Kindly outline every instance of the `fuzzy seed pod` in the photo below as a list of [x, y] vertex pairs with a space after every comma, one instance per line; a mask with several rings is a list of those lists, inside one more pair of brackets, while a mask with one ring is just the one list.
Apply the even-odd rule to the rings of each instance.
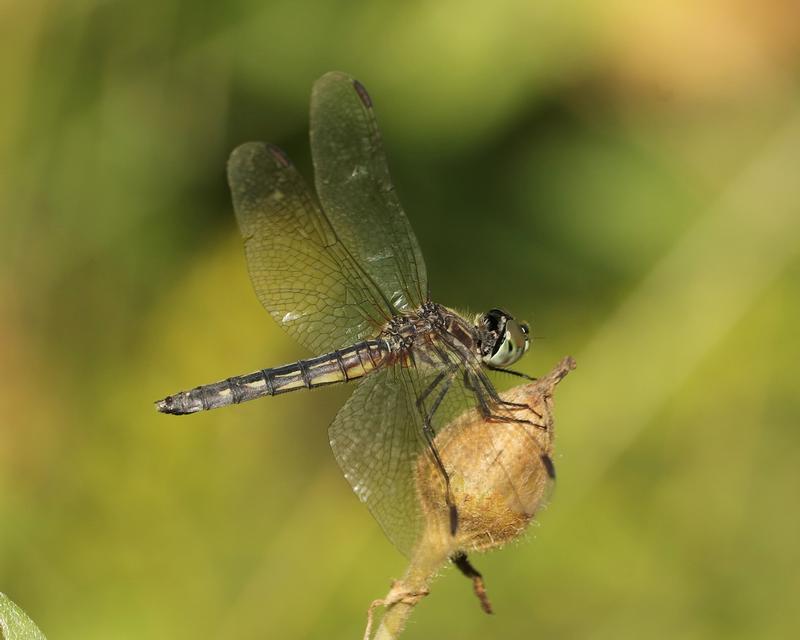
[[366, 637], [370, 637], [373, 609], [380, 605], [388, 609], [373, 640], [393, 640], [398, 637], [417, 602], [428, 593], [430, 581], [445, 563], [451, 562], [473, 581], [473, 588], [485, 612], [492, 611], [481, 574], [470, 563], [466, 553], [499, 547], [519, 537], [548, 496], [555, 474], [552, 460], [554, 431], [553, 406], [552, 398], [555, 386], [576, 366], [572, 358], [566, 357], [546, 376], [534, 382], [518, 386], [501, 395], [503, 400], [527, 405], [512, 414], [533, 424], [486, 421], [475, 408], [468, 411], [446, 425], [436, 436], [435, 442], [450, 479], [450, 496], [458, 515], [456, 533], [452, 533], [452, 514], [443, 477], [430, 455], [420, 455], [416, 470], [416, 489], [425, 521], [424, 529], [413, 552], [410, 563], [402, 579], [395, 582], [385, 598], [374, 602], [369, 612]]
[[435, 441], [450, 479], [451, 495], [458, 514], [456, 536], [452, 535], [444, 480], [430, 456], [420, 456], [417, 469], [417, 490], [426, 520], [426, 528], [421, 543], [446, 549], [449, 554], [464, 551], [480, 551], [499, 547], [518, 537], [524, 530], [547, 498], [554, 479], [552, 394], [554, 387], [575, 365], [568, 357], [546, 377], [537, 381], [515, 387], [501, 396], [505, 401], [524, 404], [528, 407], [512, 410], [511, 415], [529, 423], [487, 421], [475, 410], [468, 411], [447, 425], [436, 437]]

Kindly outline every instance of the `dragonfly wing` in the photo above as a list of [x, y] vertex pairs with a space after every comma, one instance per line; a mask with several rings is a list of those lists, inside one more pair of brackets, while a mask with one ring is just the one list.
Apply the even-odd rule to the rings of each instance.
[[[448, 366], [420, 368], [399, 365], [372, 373], [361, 382], [329, 428], [330, 443], [338, 463], [357, 495], [368, 507], [391, 541], [406, 555], [411, 555], [427, 526], [433, 525], [440, 531], [449, 527], [449, 513], [443, 502], [434, 510], [422, 507], [421, 490], [430, 495], [430, 485], [418, 488], [420, 464], [424, 463], [423, 477], [437, 477], [437, 467], [423, 429], [423, 415], [429, 415], [437, 407], [429, 423], [436, 435], [435, 442], [455, 491], [456, 501], [460, 499], [459, 488], [465, 486], [464, 471], [455, 461], [469, 460], [470, 467], [466, 472], [473, 478], [484, 470], [494, 467], [495, 489], [502, 490], [501, 483], [507, 483], [506, 493], [513, 501], [519, 479], [505, 469], [502, 454], [511, 431], [521, 428], [517, 423], [484, 423], [475, 408], [478, 393], [484, 401], [488, 397], [476, 375], [478, 363], [468, 363], [451, 358]], [[483, 424], [479, 437], [459, 438], [455, 444], [454, 436], [460, 427], [440, 433], [445, 426], [466, 423]], [[511, 416], [505, 409], [491, 402], [493, 414]], [[530, 440], [532, 454], [536, 452], [537, 442]]]
[[330, 444], [339, 465], [360, 500], [366, 504], [389, 538], [402, 552], [409, 555], [422, 530], [422, 517], [415, 487], [415, 465], [424, 445], [420, 415], [415, 405], [416, 395], [403, 369], [398, 366], [370, 374], [361, 382], [337, 415], [329, 429]]
[[233, 150], [228, 165], [228, 178], [238, 225], [244, 238], [248, 269], [257, 296], [276, 321], [304, 346], [316, 353], [323, 353], [375, 335], [395, 311], [344, 245], [311, 195], [302, 178], [283, 152], [275, 146], [251, 141]]
[[331, 72], [319, 79], [312, 89], [310, 137], [316, 188], [322, 206], [341, 240], [395, 307], [400, 310], [417, 308], [428, 299], [428, 286], [424, 260], [416, 238], [391, 182], [385, 155], [371, 100], [363, 86], [351, 77], [341, 72]]

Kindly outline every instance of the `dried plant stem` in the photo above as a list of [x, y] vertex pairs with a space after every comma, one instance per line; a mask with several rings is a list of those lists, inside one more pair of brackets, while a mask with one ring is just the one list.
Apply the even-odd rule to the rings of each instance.
[[[374, 640], [394, 640], [399, 637], [409, 616], [418, 602], [427, 594], [430, 582], [443, 565], [447, 562], [449, 549], [443, 547], [439, 545], [428, 545], [422, 544], [413, 558], [403, 578], [395, 582], [385, 598], [375, 602], [386, 607], [386, 611], [382, 618]], [[368, 624], [367, 633], [371, 630]], [[365, 640], [370, 637], [365, 634]]]

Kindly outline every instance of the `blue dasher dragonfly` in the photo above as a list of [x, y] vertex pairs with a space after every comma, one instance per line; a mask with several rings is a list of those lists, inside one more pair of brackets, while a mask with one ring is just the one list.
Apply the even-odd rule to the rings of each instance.
[[[365, 502], [390, 539], [404, 552], [411, 552], [422, 525], [414, 474], [419, 455], [430, 456], [446, 487], [443, 513], [454, 535], [458, 526], [458, 512], [450, 496], [450, 476], [436, 447], [436, 434], [448, 421], [468, 408], [476, 408], [487, 422], [532, 423], [514, 415], [528, 406], [503, 401], [487, 375], [487, 369], [525, 375], [508, 369], [530, 348], [530, 328], [499, 308], [470, 319], [430, 299], [424, 258], [392, 185], [371, 99], [363, 86], [346, 74], [331, 71], [313, 85], [310, 115], [310, 139], [318, 202], [286, 155], [274, 145], [252, 142], [235, 148], [228, 163], [228, 178], [236, 216], [244, 241], [248, 269], [258, 299], [274, 318], [293, 338], [319, 356], [178, 392], [155, 403], [161, 413], [188, 414], [297, 390], [358, 381], [354, 392], [329, 427], [330, 444], [338, 462], [358, 497]], [[552, 475], [552, 461], [543, 459], [548, 472]]]

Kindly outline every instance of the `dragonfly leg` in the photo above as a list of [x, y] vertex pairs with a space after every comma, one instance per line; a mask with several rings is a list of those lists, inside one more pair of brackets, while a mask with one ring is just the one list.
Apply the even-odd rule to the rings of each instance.
[[[479, 378], [476, 382], [473, 375], [466, 371], [464, 373], [464, 384], [469, 390], [473, 392], [477, 402], [477, 407], [484, 419], [491, 422], [527, 424], [532, 426], [538, 429], [547, 430], [546, 426], [534, 422], [530, 420], [501, 415], [493, 412], [488, 400], [490, 398], [495, 405], [509, 404], [502, 400], [488, 381], [483, 382]], [[484, 393], [478, 386], [482, 386], [490, 390], [488, 399]], [[537, 416], [541, 417], [540, 415], [531, 409]], [[526, 404], [524, 408], [529, 408]]]
[[[534, 408], [527, 404], [510, 402], [502, 399], [479, 365], [471, 372], [464, 370], [464, 384], [480, 401], [479, 387], [483, 387], [494, 404], [521, 410], [526, 408], [540, 419], [543, 417]], [[439, 335], [443, 342], [452, 351], [458, 354], [459, 350], [451, 337], [446, 332]], [[484, 364], [491, 370], [510, 373], [517, 376], [534, 380], [525, 374], [508, 369], [499, 368]], [[456, 370], [448, 356], [440, 350], [438, 352], [442, 362]], [[526, 420], [501, 420], [505, 422], [518, 422], [536, 424]], [[478, 379], [478, 385], [472, 385], [469, 379]], [[491, 412], [484, 414], [485, 419]]]
[[[493, 414], [485, 396], [480, 391], [476, 391], [476, 387], [470, 382], [470, 375], [468, 371], [464, 371], [464, 383], [466, 388], [474, 393], [477, 403], [477, 407], [486, 421], [495, 422], [526, 424], [542, 430], [547, 431], [547, 425], [538, 424], [526, 419], [518, 419], [508, 416], [504, 416]], [[546, 453], [540, 453], [540, 460], [548, 476], [551, 480], [555, 480], [556, 476], [555, 467], [551, 457]], [[524, 430], [525, 434], [536, 448], [540, 450], [540, 446], [535, 440], [531, 434]], [[478, 586], [476, 582], [475, 586], [476, 592], [480, 600], [481, 597], [478, 591]], [[462, 572], [469, 576], [462, 568]]]
[[[515, 409], [528, 409], [533, 411], [531, 407], [524, 403], [519, 403], [507, 401], [501, 399], [500, 402], [503, 406], [508, 407]], [[539, 415], [537, 412], [537, 416]]]
[[488, 364], [484, 364], [489, 370], [499, 372], [506, 373], [532, 381], [536, 381], [538, 379], [521, 372], [513, 370], [500, 367], [496, 367]]
[[433, 416], [449, 390], [452, 382], [452, 375], [445, 383], [427, 411], [423, 402], [446, 377], [447, 373], [442, 371], [417, 399], [417, 406], [423, 418], [423, 433], [436, 465], [445, 483], [445, 501], [448, 508], [451, 535], [455, 535], [458, 527], [458, 512], [453, 500], [449, 475], [446, 470], [435, 442], [435, 434], [432, 424]]
[[465, 552], [459, 552], [450, 558], [451, 562], [461, 571], [464, 576], [472, 580], [474, 591], [479, 600], [481, 607], [485, 613], [489, 614], [493, 613], [492, 607], [487, 595], [482, 575], [470, 562]]
[[556, 473], [555, 466], [551, 457], [547, 454], [543, 452], [540, 457], [542, 463], [545, 469], [548, 476], [551, 480], [556, 480]]
[[424, 407], [423, 403], [427, 398], [446, 376], [448, 372], [440, 372], [436, 377], [417, 398], [417, 404], [418, 408], [422, 411]]
[[[503, 400], [499, 395], [494, 387], [486, 376], [482, 371], [478, 371], [477, 376], [481, 384], [487, 391], [492, 400], [496, 403], [508, 407], [512, 407], [515, 409], [527, 409], [537, 416], [540, 420], [543, 416], [529, 405], [524, 403], [516, 403]], [[521, 374], [510, 370], [490, 367], [491, 370], [506, 372], [528, 378], [525, 374]]]

